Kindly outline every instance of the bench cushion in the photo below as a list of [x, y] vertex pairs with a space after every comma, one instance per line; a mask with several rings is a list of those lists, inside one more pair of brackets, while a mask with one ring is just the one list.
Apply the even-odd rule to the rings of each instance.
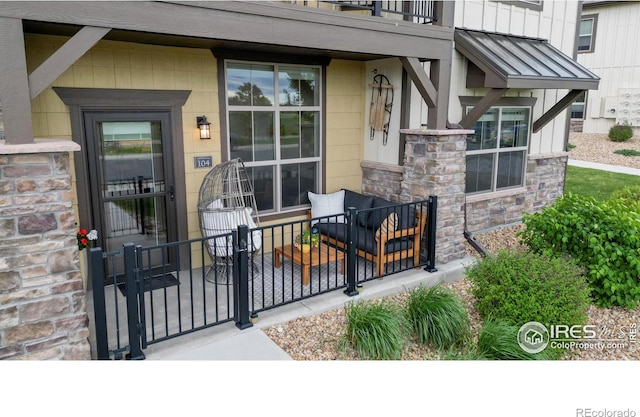
[[[375, 232], [364, 227], [357, 227], [354, 239], [357, 248], [373, 255], [377, 255], [377, 243], [375, 239]], [[320, 233], [344, 243], [347, 241], [347, 224], [327, 223], [318, 223], [316, 226]], [[385, 252], [389, 253], [412, 248], [413, 244], [413, 240], [410, 236], [388, 241], [385, 248]]]
[[380, 226], [384, 219], [388, 217], [392, 213], [398, 214], [397, 229], [405, 229], [417, 226], [416, 225], [415, 210], [414, 206], [394, 206], [394, 204], [386, 200], [376, 196], [373, 201], [372, 209], [369, 213], [366, 224], [367, 228], [375, 230]]
[[[364, 210], [369, 209], [373, 206], [374, 196], [368, 196], [348, 190], [343, 190], [345, 191], [344, 202], [344, 211], [346, 212], [349, 207], [354, 207], [358, 210]], [[368, 214], [368, 212], [358, 214], [357, 224], [365, 227]]]

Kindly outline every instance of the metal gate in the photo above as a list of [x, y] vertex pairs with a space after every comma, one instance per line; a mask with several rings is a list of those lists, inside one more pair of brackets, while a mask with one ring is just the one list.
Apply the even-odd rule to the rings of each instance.
[[[144, 359], [143, 350], [149, 345], [208, 328], [243, 317], [235, 310], [237, 295], [233, 291], [241, 286], [215, 284], [220, 281], [233, 282], [229, 277], [220, 277], [223, 271], [211, 270], [205, 266], [196, 267], [192, 265], [205, 265], [204, 248], [206, 238], [147, 247], [125, 244], [120, 251], [106, 253], [100, 248], [90, 248], [89, 270], [93, 288], [93, 302], [97, 359]], [[189, 265], [170, 267], [165, 262], [161, 268], [151, 263], [151, 259], [163, 259], [171, 253], [178, 254], [182, 251], [188, 251]], [[236, 250], [233, 256], [239, 259], [228, 263], [240, 265], [243, 250]], [[228, 233], [236, 246], [238, 232]], [[247, 318], [239, 327], [243, 328], [252, 325]], [[201, 253], [200, 259], [194, 259], [192, 253]], [[225, 274], [232, 274], [236, 269], [228, 268]], [[125, 272], [119, 275], [115, 272], [107, 274], [107, 270]]]

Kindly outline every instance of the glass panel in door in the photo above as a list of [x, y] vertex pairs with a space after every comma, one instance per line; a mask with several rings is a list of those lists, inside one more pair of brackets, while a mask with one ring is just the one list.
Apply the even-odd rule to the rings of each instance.
[[100, 158], [101, 196], [106, 250], [118, 250], [125, 243], [131, 242], [145, 246], [156, 245], [167, 242], [167, 223], [165, 194], [167, 190], [165, 176], [161, 124], [158, 120], [149, 122], [98, 122], [97, 126], [102, 157]]

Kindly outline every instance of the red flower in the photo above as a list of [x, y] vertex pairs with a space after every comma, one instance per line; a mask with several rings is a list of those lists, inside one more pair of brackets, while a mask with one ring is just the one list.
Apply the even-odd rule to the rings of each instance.
[[87, 235], [88, 231], [85, 229], [83, 228], [79, 230], [78, 234], [83, 236]]
[[85, 247], [88, 243], [88, 239], [84, 238], [82, 238], [81, 241], [82, 245], [85, 245]]

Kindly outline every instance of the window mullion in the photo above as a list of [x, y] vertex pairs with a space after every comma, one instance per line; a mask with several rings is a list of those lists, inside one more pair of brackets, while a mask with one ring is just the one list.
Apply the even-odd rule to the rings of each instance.
[[500, 150], [500, 144], [501, 140], [500, 140], [502, 133], [502, 107], [498, 107], [498, 118], [497, 122], [496, 143], [496, 147], [494, 150], [493, 166], [492, 181], [492, 191], [497, 191], [498, 169]]

